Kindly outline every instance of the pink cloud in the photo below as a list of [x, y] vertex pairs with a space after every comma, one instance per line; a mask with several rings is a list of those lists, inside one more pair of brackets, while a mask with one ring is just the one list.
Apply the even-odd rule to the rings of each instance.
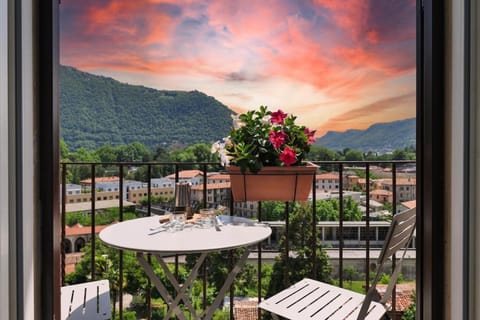
[[220, 28], [226, 28], [227, 32], [231, 35], [231, 39], [236, 43], [258, 39], [263, 42], [266, 37], [272, 37], [285, 23], [284, 18], [290, 14], [288, 7], [284, 1], [272, 0], [266, 0], [264, 1], [251, 1], [247, 2], [237, 1], [213, 1], [208, 4], [207, 10], [210, 24], [215, 27]]
[[[367, 20], [367, 16], [369, 4], [369, 1], [365, 0], [335, 1], [337, 0], [314, 0], [314, 3], [321, 6], [316, 8], [317, 12], [323, 10], [323, 8], [328, 9], [329, 13], [327, 14], [332, 14], [332, 18], [338, 27], [340, 27], [343, 31], [351, 36], [354, 40], [358, 40], [364, 33]], [[322, 14], [326, 13], [321, 12]]]
[[[313, 0], [309, 2], [278, 0], [252, 1], [160, 0], [141, 0], [137, 1], [115, 0], [96, 1], [92, 0], [63, 0], [61, 8], [63, 16], [61, 47], [62, 63], [75, 66], [85, 70], [108, 70], [133, 73], [147, 73], [157, 76], [168, 75], [204, 78], [212, 77], [220, 85], [225, 82], [230, 89], [233, 82], [248, 83], [257, 87], [270, 80], [302, 83], [311, 86], [327, 98], [328, 103], [341, 102], [355, 102], [370, 90], [378, 90], [385, 82], [415, 72], [415, 5], [412, 1], [356, 0], [347, 1], [329, 0]], [[344, 126], [338, 120], [325, 126]], [[243, 110], [246, 106], [237, 105], [236, 109]], [[299, 104], [298, 111], [306, 107]], [[314, 105], [310, 100], [304, 105]], [[229, 91], [223, 95], [228, 98]]]
[[[69, 23], [75, 26], [68, 35], [63, 32], [61, 40], [62, 58], [62, 63], [78, 66], [83, 65], [97, 65], [104, 63], [107, 68], [118, 64], [108, 62], [127, 57], [134, 61], [125, 61], [125, 64], [139, 63], [141, 59], [145, 61], [139, 65], [149, 62], [146, 55], [151, 44], [168, 42], [175, 24], [171, 17], [152, 6], [151, 2], [143, 0], [134, 2], [110, 0], [110, 1], [93, 2], [77, 9], [76, 14], [65, 19], [73, 19]], [[79, 4], [73, 4], [74, 9]]]

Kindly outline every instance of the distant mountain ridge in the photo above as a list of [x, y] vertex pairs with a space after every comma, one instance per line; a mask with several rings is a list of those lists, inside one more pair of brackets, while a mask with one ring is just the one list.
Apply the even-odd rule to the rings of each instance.
[[60, 66], [60, 77], [61, 137], [72, 151], [82, 147], [89, 149], [94, 149], [104, 145], [119, 145], [138, 141], [153, 149], [159, 146], [166, 146], [177, 144], [184, 146], [202, 142], [209, 143], [217, 140], [227, 135], [231, 128], [231, 114], [236, 113], [215, 99], [198, 91], [176, 91], [158, 90], [141, 86], [122, 83], [111, 78], [93, 75], [68, 66]]
[[344, 132], [329, 131], [323, 136], [315, 141], [315, 145], [322, 146], [335, 150], [342, 150], [346, 148], [359, 150], [364, 152], [373, 151], [371, 152], [385, 153], [390, 152], [396, 149], [402, 149], [406, 147], [415, 146], [416, 142], [416, 122], [414, 117], [409, 119], [402, 120], [386, 123], [379, 123], [372, 125], [365, 130], [348, 130]]

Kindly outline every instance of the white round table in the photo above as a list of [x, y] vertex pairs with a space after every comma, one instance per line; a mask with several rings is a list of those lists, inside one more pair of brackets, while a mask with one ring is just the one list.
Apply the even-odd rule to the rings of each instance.
[[[211, 319], [237, 274], [245, 264], [250, 252], [250, 246], [258, 243], [271, 236], [271, 228], [263, 224], [258, 224], [244, 218], [225, 216], [219, 216], [220, 231], [213, 227], [205, 229], [194, 226], [190, 226], [181, 231], [173, 232], [166, 231], [160, 227], [159, 216], [154, 216], [125, 221], [109, 226], [100, 232], [99, 237], [105, 244], [119, 249], [137, 252], [137, 259], [156, 288], [169, 306], [168, 311], [164, 319], [169, 319], [173, 313], [180, 319], [187, 320], [179, 306], [181, 300], [195, 319]], [[193, 284], [199, 269], [210, 252], [240, 248], [245, 247], [244, 252], [230, 272], [213, 303], [199, 315], [195, 310], [188, 296], [188, 291]], [[170, 270], [163, 257], [175, 254], [190, 254], [193, 253], [201, 253], [184, 284], [180, 284]], [[160, 264], [168, 279], [178, 294], [173, 298], [169, 293], [164, 285], [154, 271], [152, 266], [145, 257], [147, 253], [152, 254]]]
[[241, 247], [245, 247], [262, 241], [269, 237], [271, 233], [271, 229], [267, 226], [262, 224], [256, 224], [249, 220], [244, 218], [224, 216], [218, 217], [221, 222], [220, 231], [218, 231], [214, 228], [202, 229], [192, 225], [184, 228], [184, 230], [177, 232], [162, 231], [158, 232], [150, 229], [160, 227], [159, 216], [152, 216], [138, 219], [129, 220], [109, 226], [100, 232], [99, 237], [105, 244], [119, 249], [150, 253], [165, 254], [183, 254], [207, 252], [232, 249]]

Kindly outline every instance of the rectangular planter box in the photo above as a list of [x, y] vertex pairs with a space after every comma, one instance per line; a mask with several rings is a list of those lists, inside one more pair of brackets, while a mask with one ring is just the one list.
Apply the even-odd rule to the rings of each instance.
[[312, 191], [312, 186], [314, 175], [318, 167], [310, 162], [305, 165], [285, 167], [264, 167], [256, 174], [247, 171], [244, 175], [238, 166], [230, 166], [228, 170], [230, 174], [232, 192], [234, 201], [306, 201], [310, 192]]

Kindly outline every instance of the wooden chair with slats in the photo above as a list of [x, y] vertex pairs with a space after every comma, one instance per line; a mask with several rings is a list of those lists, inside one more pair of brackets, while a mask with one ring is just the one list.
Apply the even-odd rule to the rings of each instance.
[[82, 319], [89, 320], [102, 320], [111, 319], [110, 293], [108, 280], [98, 280], [100, 281], [95, 281], [72, 285], [61, 287], [61, 320], [78, 320]]
[[[386, 303], [392, 292], [401, 270], [401, 266], [414, 232], [416, 220], [416, 207], [399, 213], [394, 216], [379, 257], [375, 277], [366, 295], [354, 292], [325, 283], [306, 278], [260, 303], [259, 308], [270, 312], [275, 319], [281, 317], [294, 320], [308, 319], [313, 320], [356, 320], [365, 320], [381, 319], [387, 311]], [[396, 252], [403, 248], [402, 257], [396, 261], [396, 266], [391, 276], [390, 282], [384, 295], [380, 297], [376, 289], [376, 285], [381, 276], [385, 262], [391, 258]]]

